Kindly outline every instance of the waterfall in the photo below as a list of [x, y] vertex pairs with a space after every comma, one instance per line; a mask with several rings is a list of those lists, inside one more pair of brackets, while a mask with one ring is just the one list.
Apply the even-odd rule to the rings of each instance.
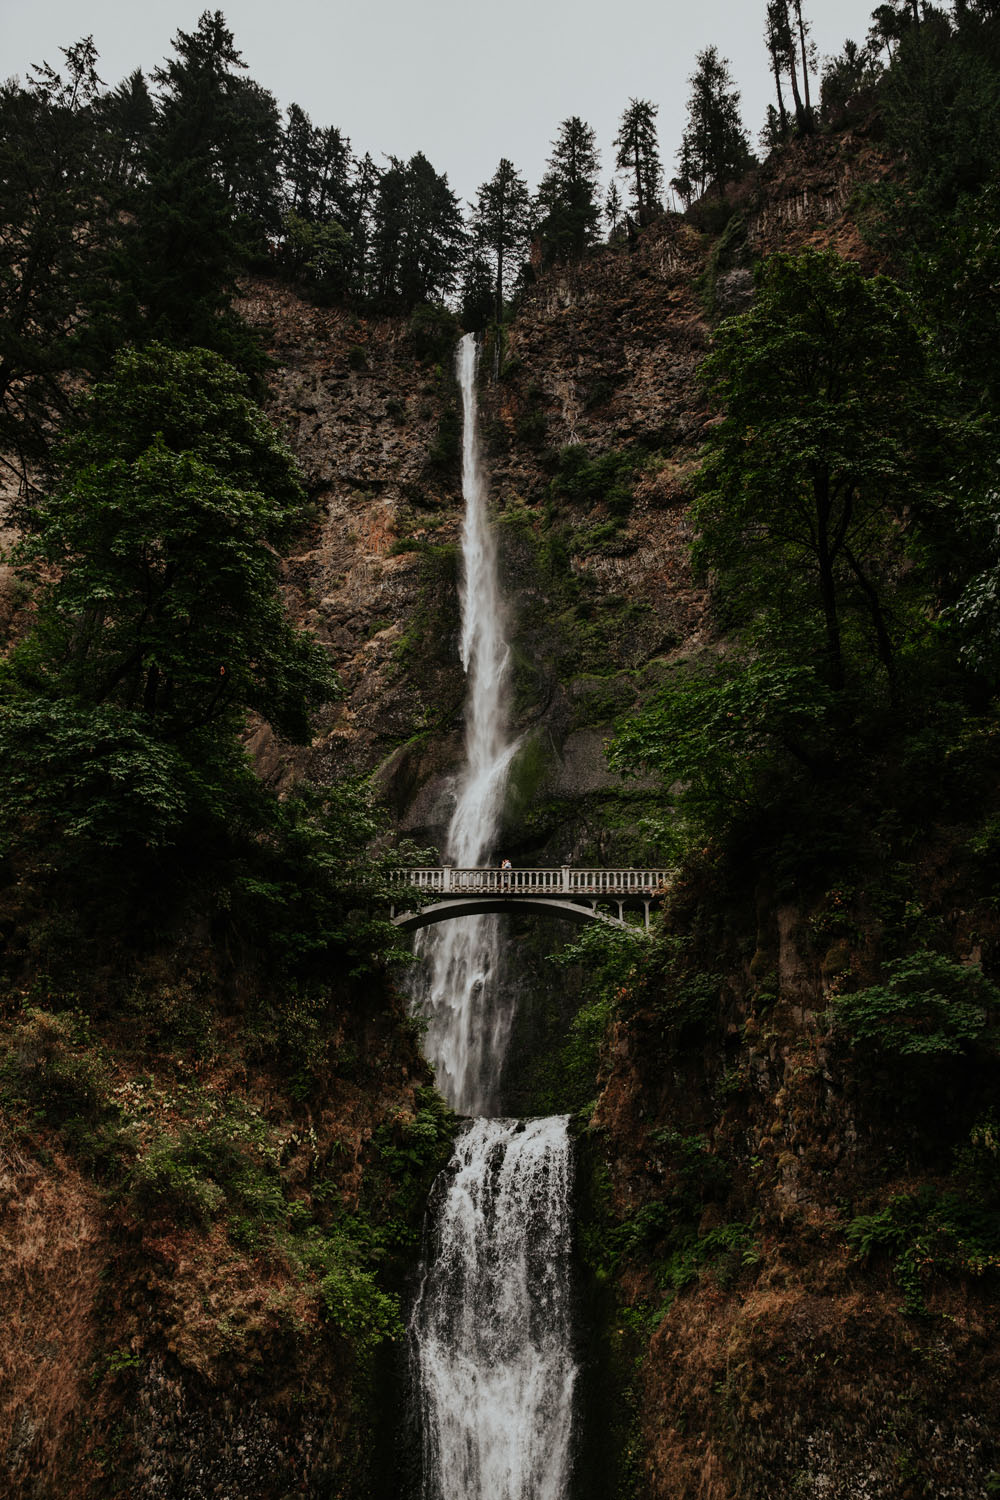
[[[572, 1163], [566, 1116], [524, 1121], [478, 1117], [464, 1124], [452, 1160], [433, 1188], [420, 1290], [410, 1320], [411, 1361], [423, 1461], [423, 1500], [564, 1500], [568, 1493], [575, 1367], [570, 1322], [570, 1198]], [[507, 729], [508, 648], [478, 443], [475, 340], [470, 334], [460, 342], [456, 365], [463, 399], [462, 659], [467, 674], [466, 757], [447, 838], [446, 857], [461, 867], [493, 862], [506, 776], [517, 744]], [[429, 930], [418, 947], [426, 979], [414, 1006], [427, 1020], [425, 1050], [434, 1067], [438, 1086], [458, 1113], [490, 1117], [499, 1112], [499, 1083], [513, 1019], [513, 998], [500, 973], [500, 920], [484, 916], [452, 920]]]
[[[465, 512], [462, 540], [462, 658], [468, 685], [465, 721], [465, 767], [459, 779], [445, 847], [445, 859], [458, 866], [474, 866], [493, 861], [507, 771], [518, 742], [507, 731], [508, 650], [497, 573], [495, 544], [488, 524], [486, 487], [479, 452], [476, 379], [478, 356], [474, 335], [468, 334], [459, 342], [456, 365], [463, 403], [463, 492]], [[420, 936], [417, 951], [423, 959], [414, 1006], [427, 1022], [425, 1052], [435, 1067], [437, 1084], [457, 1112], [476, 1116], [496, 1113], [499, 1078], [512, 1024], [513, 1004], [498, 980], [500, 941], [498, 918], [478, 916], [453, 920]]]
[[568, 1286], [570, 1162], [566, 1116], [526, 1121], [480, 1120], [470, 1122], [459, 1137], [428, 1246], [427, 1267], [411, 1324], [417, 1370], [423, 1455], [423, 1500], [562, 1500], [566, 1494], [576, 1366], [572, 1356]]

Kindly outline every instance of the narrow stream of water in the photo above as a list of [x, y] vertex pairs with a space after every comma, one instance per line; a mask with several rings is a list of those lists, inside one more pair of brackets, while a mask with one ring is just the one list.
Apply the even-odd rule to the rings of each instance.
[[[437, 1084], [456, 1112], [472, 1116], [457, 1140], [455, 1154], [434, 1188], [421, 1281], [410, 1324], [413, 1378], [421, 1438], [423, 1500], [564, 1500], [568, 1492], [576, 1367], [572, 1351], [569, 1278], [571, 1155], [566, 1117], [520, 1121], [499, 1118], [499, 1084], [513, 1020], [513, 995], [501, 982], [501, 919], [471, 916], [429, 928], [420, 945], [423, 980], [415, 989], [414, 1006], [427, 1020], [425, 1051], [435, 1068]], [[462, 656], [467, 676], [466, 765], [458, 780], [445, 857], [461, 867], [497, 861], [495, 845], [508, 769], [517, 745], [508, 728], [508, 647], [478, 439], [475, 340], [468, 334], [459, 345], [456, 364], [463, 402]]]

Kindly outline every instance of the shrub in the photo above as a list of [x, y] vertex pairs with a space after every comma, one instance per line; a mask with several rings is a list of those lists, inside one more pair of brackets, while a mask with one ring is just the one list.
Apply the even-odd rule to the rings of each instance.
[[966, 966], [928, 950], [920, 950], [887, 966], [884, 983], [833, 999], [833, 1015], [838, 1028], [847, 1033], [853, 1046], [866, 1046], [886, 1056], [908, 1059], [959, 1055], [990, 1035], [1000, 998], [1000, 992], [976, 967]]

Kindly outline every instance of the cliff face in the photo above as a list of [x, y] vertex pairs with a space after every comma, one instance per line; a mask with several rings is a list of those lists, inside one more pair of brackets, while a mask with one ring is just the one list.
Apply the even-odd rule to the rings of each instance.
[[[677, 893], [669, 929], [686, 943], [683, 972], [658, 971], [623, 988], [586, 1147], [600, 1237], [620, 1247], [602, 1271], [618, 1298], [605, 1340], [623, 1385], [636, 1357], [629, 1492], [644, 1500], [983, 1496], [996, 1487], [998, 1364], [988, 1276], [935, 1283], [915, 1314], [888, 1253], [862, 1258], [845, 1229], [877, 1201], [921, 1193], [958, 1140], [920, 1132], [912, 1113], [880, 1107], [879, 1080], [858, 1080], [822, 1020], [841, 968], [872, 941], [878, 917], [852, 908], [849, 930], [835, 891], [806, 909], [761, 888], [725, 889], [709, 867], [702, 886]], [[371, 1215], [415, 1148], [425, 1072], [399, 1002], [379, 984], [355, 989], [335, 1014], [297, 1017], [302, 1048], [323, 1036], [322, 1088], [293, 1097], [294, 1068], [268, 1066], [268, 1033], [201, 954], [163, 953], [136, 985], [137, 1027], [78, 1034], [19, 996], [3, 1017], [8, 1130], [0, 1139], [3, 1296], [16, 1337], [0, 1344], [0, 1444], [18, 1497], [223, 1496], [380, 1492], [366, 1463], [378, 1366], [356, 1362], [336, 1332], [337, 1265], [309, 1263], [309, 1246], [255, 1241], [239, 1201], [198, 1223], [203, 1167], [141, 1184], [121, 1169], [160, 1139], [185, 1140], [223, 1117], [215, 1145], [250, 1153], [265, 1189], [316, 1214]], [[737, 218], [701, 229], [672, 216], [577, 267], [538, 278], [501, 346], [484, 350], [481, 410], [513, 640], [513, 716], [522, 737], [506, 811], [505, 852], [537, 862], [658, 860], [639, 823], [657, 808], [655, 786], [618, 780], [602, 750], [609, 730], [688, 656], [723, 649], [688, 563], [690, 486], [708, 413], [695, 377], [715, 317], [748, 305], [754, 258], [776, 249], [825, 244], [864, 257], [850, 207], [852, 189], [886, 170], [874, 141], [862, 134], [803, 143], [742, 191]], [[314, 308], [264, 281], [247, 288], [243, 312], [266, 331], [272, 357], [271, 411], [304, 468], [315, 514], [283, 572], [290, 610], [327, 645], [344, 684], [307, 750], [289, 752], [259, 726], [251, 739], [262, 775], [280, 785], [373, 769], [402, 830], [440, 846], [462, 748], [456, 549], [461, 514], [457, 403], [449, 356], [456, 330]], [[970, 958], [976, 941], [996, 954], [995, 918], [942, 875], [939, 861], [925, 901]], [[226, 992], [217, 1033], [197, 1030], [206, 986]], [[555, 1044], [539, 1018], [531, 1038], [556, 1046], [576, 998], [559, 996]], [[953, 1080], [941, 1096], [964, 1122], [973, 1103]], [[681, 1224], [691, 1235], [667, 1254], [656, 1236]], [[42, 1077], [62, 1079], [57, 1097], [36, 1098]], [[420, 1217], [414, 1184], [404, 1218]]]

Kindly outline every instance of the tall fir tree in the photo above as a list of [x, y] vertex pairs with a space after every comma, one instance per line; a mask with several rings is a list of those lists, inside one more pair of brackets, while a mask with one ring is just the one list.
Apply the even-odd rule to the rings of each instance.
[[0, 299], [5, 313], [0, 321], [0, 452], [22, 486], [30, 485], [32, 470], [46, 460], [55, 426], [70, 407], [73, 392], [66, 373], [100, 367], [100, 350], [91, 325], [94, 306], [110, 296], [113, 279], [109, 250], [122, 200], [106, 179], [99, 114], [102, 87], [96, 71], [97, 55], [91, 36], [63, 51], [65, 67], [62, 73], [43, 63], [25, 88], [12, 81], [0, 86]]
[[562, 122], [548, 162], [548, 169], [539, 186], [536, 212], [544, 262], [549, 263], [579, 258], [597, 239], [600, 211], [597, 200], [599, 165], [595, 134], [592, 128], [575, 115]]
[[512, 289], [515, 278], [527, 253], [532, 226], [532, 213], [527, 183], [509, 159], [502, 158], [492, 178], [480, 186], [471, 219], [471, 230], [474, 243], [483, 257], [488, 257], [493, 266], [493, 316], [499, 322], [502, 317], [504, 304]]
[[715, 45], [706, 48], [697, 55], [697, 69], [689, 80], [691, 91], [688, 103], [688, 118], [678, 156], [679, 172], [671, 184], [688, 204], [712, 185], [722, 185], [739, 177], [746, 171], [752, 160], [748, 138], [740, 116], [739, 104], [740, 96], [733, 83], [727, 59], [720, 58]]
[[464, 236], [460, 206], [444, 174], [438, 174], [421, 152], [405, 162], [394, 158], [379, 182], [374, 207], [371, 246], [372, 290], [380, 303], [410, 309], [421, 303], [443, 299], [456, 285]]
[[660, 210], [660, 195], [663, 177], [656, 131], [657, 106], [648, 100], [632, 99], [623, 114], [614, 144], [616, 148], [616, 166], [627, 178], [631, 194], [631, 206], [640, 225], [646, 225]]
[[178, 32], [173, 44], [177, 55], [152, 75], [158, 87], [157, 112], [147, 155], [145, 181], [136, 201], [134, 219], [125, 237], [125, 261], [134, 301], [133, 336], [142, 341], [156, 336], [180, 347], [211, 347], [245, 368], [259, 367], [262, 358], [255, 342], [232, 309], [238, 272], [248, 263], [248, 223], [277, 221], [279, 118], [272, 96], [242, 77], [245, 66], [221, 12], [205, 12], [193, 33]]

